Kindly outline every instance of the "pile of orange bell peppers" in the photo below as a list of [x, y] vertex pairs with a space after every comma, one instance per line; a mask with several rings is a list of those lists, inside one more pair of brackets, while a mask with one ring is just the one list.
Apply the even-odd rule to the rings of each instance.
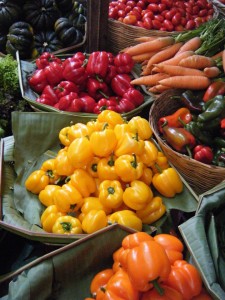
[[[98, 115], [96, 120], [90, 121], [86, 124], [78, 123], [62, 128], [59, 133], [59, 139], [62, 146], [54, 158], [44, 161], [40, 168], [32, 172], [25, 181], [25, 187], [30, 192], [36, 194], [45, 208], [41, 216], [41, 224], [44, 230], [48, 232], [69, 234], [74, 233], [92, 233], [115, 222], [132, 228], [141, 232], [143, 224], [151, 224], [163, 216], [167, 211], [160, 195], [154, 195], [153, 188], [162, 195], [170, 198], [183, 191], [183, 184], [177, 171], [169, 165], [166, 157], [158, 149], [152, 138], [152, 130], [148, 121], [138, 115], [125, 122], [121, 115], [113, 111], [105, 110]], [[62, 222], [56, 222], [59, 217]]]
[[122, 241], [121, 247], [113, 253], [113, 263], [111, 268], [104, 269], [96, 274], [93, 278], [90, 284], [90, 296], [84, 299], [86, 300], [160, 300], [208, 300], [212, 299], [204, 288], [200, 274], [197, 268], [184, 259], [183, 254], [184, 246], [179, 238], [170, 234], [158, 234], [153, 237], [144, 232], [137, 232], [126, 236]]

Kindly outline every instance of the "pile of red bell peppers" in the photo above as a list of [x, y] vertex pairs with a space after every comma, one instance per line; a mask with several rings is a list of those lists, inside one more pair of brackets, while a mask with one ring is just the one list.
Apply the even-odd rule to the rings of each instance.
[[158, 120], [158, 127], [163, 138], [176, 152], [183, 153], [203, 163], [208, 164], [225, 167], [225, 96], [217, 93], [209, 95], [209, 91], [213, 88], [210, 87], [205, 93], [202, 98], [196, 97], [193, 92], [189, 90], [184, 92], [178, 97], [182, 107], [181, 107], [171, 114], [163, 116]]
[[87, 55], [81, 51], [74, 54], [74, 55], [63, 60], [51, 53], [46, 52], [36, 59], [36, 63], [37, 69], [28, 78], [28, 82], [30, 86], [39, 96], [36, 101], [43, 104], [52, 106], [63, 111], [92, 113], [99, 114], [101, 111], [106, 109], [115, 111], [119, 113], [125, 113], [133, 110], [144, 102], [144, 97], [142, 93], [130, 84], [132, 77], [131, 72], [134, 66], [134, 62], [129, 54], [125, 53], [120, 53], [114, 56], [111, 52], [103, 51], [97, 51]]

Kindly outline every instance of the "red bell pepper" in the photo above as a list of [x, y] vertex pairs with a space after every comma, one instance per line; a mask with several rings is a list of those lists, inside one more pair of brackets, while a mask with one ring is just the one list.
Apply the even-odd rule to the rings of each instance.
[[114, 63], [116, 67], [117, 71], [117, 73], [121, 74], [126, 73], [128, 73], [127, 74], [131, 72], [134, 66], [134, 62], [131, 55], [127, 53], [118, 53], [114, 59]]
[[117, 108], [117, 103], [114, 97], [110, 97], [109, 99], [103, 98], [98, 101], [95, 106], [93, 111], [95, 114], [99, 114], [100, 113], [104, 110], [112, 110], [117, 112], [118, 111]]
[[63, 69], [64, 68], [66, 64], [72, 61], [74, 61], [78, 60], [82, 61], [83, 64], [86, 65], [85, 59], [86, 61], [86, 55], [82, 52], [78, 52], [76, 53], [72, 56], [65, 59], [62, 64], [63, 65]]
[[203, 96], [203, 100], [204, 102], [208, 102], [209, 100], [213, 98], [217, 95], [221, 95], [225, 94], [225, 82], [223, 81], [213, 81], [206, 90]]
[[82, 112], [83, 110], [83, 101], [78, 97], [74, 99], [73, 99], [70, 105], [67, 109], [67, 111], [74, 112]]
[[83, 103], [83, 111], [87, 113], [93, 113], [94, 108], [96, 104], [96, 101], [88, 94], [83, 92], [79, 94], [79, 96], [81, 100]]
[[30, 86], [35, 92], [40, 93], [44, 90], [44, 87], [48, 84], [45, 72], [44, 73], [44, 69], [36, 69], [33, 74], [29, 77], [28, 78], [28, 82]]
[[110, 84], [111, 80], [117, 75], [116, 67], [114, 65], [110, 65], [109, 64], [107, 73], [104, 79], [104, 81], [108, 84]]
[[144, 97], [142, 93], [138, 90], [134, 88], [130, 88], [123, 94], [123, 98], [127, 99], [128, 100], [134, 104], [136, 108], [137, 107], [140, 106], [144, 101]]
[[47, 52], [42, 53], [38, 58], [37, 58], [35, 62], [38, 69], [43, 69], [47, 66], [48, 66], [50, 62], [54, 62], [54, 61], [60, 64], [62, 64], [62, 63], [61, 59], [54, 55], [54, 54]]
[[64, 79], [68, 81], [71, 81], [79, 86], [83, 86], [87, 79], [87, 74], [86, 69], [82, 60], [78, 59], [73, 59], [75, 60], [68, 61], [68, 63], [64, 64], [63, 75]]
[[109, 52], [107, 52], [108, 58], [109, 62], [108, 60], [109, 65], [114, 65], [114, 57], [113, 53]]
[[57, 62], [50, 62], [49, 65], [44, 68], [44, 70], [46, 77], [48, 83], [53, 86], [57, 85], [62, 79], [63, 81], [63, 76], [62, 71], [63, 73], [63, 69], [62, 65]]
[[109, 63], [109, 59], [108, 55], [106, 51], [96, 51], [91, 53], [88, 59], [86, 70], [89, 76], [97, 76], [103, 79], [104, 79], [107, 73]]
[[93, 78], [91, 78], [91, 77], [87, 79], [87, 90], [88, 94], [96, 100], [98, 100], [104, 97], [106, 98], [110, 96], [108, 95], [110, 94], [108, 86], [104, 81]]
[[135, 110], [135, 104], [129, 100], [125, 98], [122, 98], [119, 102], [117, 106], [117, 109], [119, 113], [125, 113], [133, 110], [134, 108]]
[[70, 81], [62, 81], [55, 87], [54, 88], [56, 96], [57, 94], [58, 99], [59, 99], [64, 96], [65, 96], [71, 92], [75, 92], [78, 93], [79, 89], [77, 85], [74, 83]]
[[67, 110], [70, 106], [73, 100], [79, 98], [77, 93], [75, 92], [70, 92], [68, 95], [64, 96], [59, 99], [57, 107], [58, 109], [67, 111]]
[[49, 98], [49, 100], [50, 100], [52, 104], [49, 104], [53, 106], [59, 101], [57, 100], [59, 100], [57, 96], [53, 87], [49, 85], [46, 85], [44, 89], [41, 96], [43, 97], [43, 96], [47, 98]]
[[127, 74], [118, 74], [111, 80], [111, 84], [110, 85], [114, 93], [119, 96], [123, 97], [124, 93], [126, 93], [130, 87], [131, 88], [132, 88], [131, 81], [131, 77]]
[[193, 158], [196, 160], [206, 164], [211, 164], [214, 156], [212, 148], [211, 148], [208, 146], [201, 145], [197, 145], [193, 150]]

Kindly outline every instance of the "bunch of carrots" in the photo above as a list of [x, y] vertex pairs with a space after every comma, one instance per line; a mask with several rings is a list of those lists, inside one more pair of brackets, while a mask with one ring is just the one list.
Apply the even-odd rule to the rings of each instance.
[[[172, 36], [144, 36], [135, 39], [137, 44], [121, 50], [121, 52], [129, 53], [135, 62], [141, 65], [141, 72], [139, 77], [132, 80], [130, 84], [137, 85], [145, 85], [150, 93], [160, 93], [169, 89], [180, 89], [203, 90], [207, 88], [218, 76], [224, 76], [225, 70], [225, 50], [220, 50], [212, 56], [197, 54], [204, 40], [199, 36], [195, 36], [185, 41], [176, 41], [176, 38]], [[219, 56], [221, 60], [221, 66], [217, 66], [217, 59]]]

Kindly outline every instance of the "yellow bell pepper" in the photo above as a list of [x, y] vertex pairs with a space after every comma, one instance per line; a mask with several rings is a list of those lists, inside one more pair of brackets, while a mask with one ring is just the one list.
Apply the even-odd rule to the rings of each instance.
[[112, 210], [104, 206], [100, 201], [98, 197], [85, 197], [84, 200], [83, 204], [81, 208], [81, 214], [82, 212], [85, 216], [89, 211], [94, 210], [103, 210], [107, 213], [105, 214], [111, 213]]
[[143, 168], [144, 166], [142, 162], [140, 161], [139, 157], [134, 154], [133, 155], [129, 154], [124, 154], [126, 155], [122, 155], [115, 160], [115, 170], [117, 174], [121, 179], [122, 181], [126, 182], [130, 182], [134, 180], [138, 179], [142, 176], [143, 172]]
[[117, 144], [117, 141], [116, 136], [113, 129], [110, 129], [106, 127], [104, 127], [103, 130], [94, 132], [91, 134], [90, 139], [91, 148], [94, 154], [95, 155], [101, 157], [106, 157], [112, 153], [114, 151]]
[[123, 200], [123, 190], [121, 184], [118, 180], [106, 180], [102, 181], [99, 187], [99, 199], [102, 204], [103, 205], [108, 208], [115, 209], [119, 207], [122, 204]]
[[158, 150], [156, 146], [153, 142], [149, 140], [145, 140], [144, 143], [144, 147], [143, 151], [140, 156], [140, 160], [147, 166], [149, 167], [153, 165], [155, 162], [157, 158], [158, 154]]
[[153, 176], [152, 183], [156, 190], [162, 195], [166, 197], [170, 198], [174, 197], [177, 193], [181, 193], [183, 190], [183, 183], [178, 173], [174, 168], [170, 167], [169, 168], [162, 170], [158, 169], [160, 173], [155, 173]]
[[54, 195], [55, 191], [60, 189], [61, 187], [58, 185], [49, 184], [41, 191], [40, 192], [38, 196], [41, 203], [46, 206], [54, 205]]
[[118, 140], [122, 137], [123, 137], [124, 134], [128, 132], [131, 133], [135, 133], [137, 132], [133, 130], [132, 132], [132, 128], [127, 124], [129, 123], [125, 123], [123, 124], [119, 124], [115, 125], [114, 130], [114, 131], [116, 135], [117, 140]]
[[144, 148], [144, 141], [140, 139], [137, 133], [126, 132], [118, 141], [117, 145], [115, 149], [114, 154], [118, 157], [125, 154], [133, 154], [139, 155], [143, 152]]
[[141, 181], [142, 181], [149, 186], [150, 186], [150, 185], [152, 181], [153, 176], [153, 172], [151, 168], [144, 166], [143, 170], [143, 174], [142, 175], [139, 179]]
[[110, 126], [111, 124], [113, 128], [118, 124], [123, 124], [124, 122], [124, 120], [120, 114], [114, 111], [108, 110], [104, 110], [98, 115], [97, 119], [99, 122], [108, 123]]
[[83, 203], [83, 199], [81, 194], [80, 193], [77, 189], [77, 188], [72, 185], [68, 183], [66, 184], [64, 184], [60, 189], [55, 191], [54, 196], [54, 202], [55, 204], [61, 212], [68, 213], [75, 212], [79, 210]]
[[112, 223], [117, 223], [121, 225], [129, 227], [135, 230], [140, 231], [142, 230], [142, 222], [140, 218], [136, 215], [136, 213], [130, 210], [123, 210], [115, 212], [108, 216], [108, 222], [114, 224]]
[[151, 224], [158, 220], [159, 219], [164, 215], [166, 211], [166, 207], [163, 203], [162, 198], [158, 196], [154, 197], [153, 198], [143, 209], [139, 210], [136, 211], [137, 216], [141, 219], [143, 224]]
[[64, 216], [66, 214], [59, 211], [56, 205], [49, 205], [44, 211], [41, 216], [41, 223], [43, 230], [45, 230], [47, 232], [52, 232], [52, 228], [55, 222], [60, 216]]
[[159, 172], [158, 168], [155, 167], [155, 165], [160, 167], [160, 169], [165, 169], [169, 168], [169, 165], [167, 157], [165, 156], [163, 152], [159, 151], [158, 150], [158, 154], [156, 159], [155, 164], [154, 163], [151, 167], [154, 173], [158, 173]]
[[77, 123], [73, 125], [72, 125], [68, 131], [67, 136], [68, 134], [68, 137], [71, 142], [76, 139], [76, 138], [81, 137], [89, 136], [89, 130], [86, 124], [81, 123]]
[[73, 172], [75, 168], [74, 167], [71, 163], [68, 157], [68, 151], [67, 153], [68, 148], [64, 148], [58, 151], [57, 155], [55, 159], [55, 167], [56, 173], [62, 176], [70, 176]]
[[86, 170], [82, 169], [76, 169], [72, 175], [70, 177], [70, 184], [76, 188], [82, 196], [82, 197], [86, 197], [90, 196], [90, 194], [94, 193], [96, 189], [96, 184], [94, 179]]
[[138, 180], [135, 180], [131, 182], [129, 187], [126, 188], [123, 194], [123, 200], [126, 205], [132, 209], [137, 210], [143, 209], [152, 199], [153, 197], [153, 193], [150, 187], [143, 182]]
[[129, 120], [128, 125], [130, 126], [131, 130], [135, 130], [135, 132], [137, 132], [140, 139], [144, 140], [148, 139], [152, 136], [153, 132], [153, 131], [149, 123], [146, 119], [141, 117], [142, 116], [135, 116]]
[[100, 159], [99, 157], [95, 156], [94, 156], [92, 160], [88, 163], [85, 169], [93, 178], [97, 178], [98, 176], [98, 166]]
[[93, 192], [91, 196], [98, 197], [99, 195], [99, 187], [102, 180], [101, 181], [98, 177], [94, 177], [95, 184], [96, 188], [94, 194]]
[[84, 232], [90, 234], [99, 230], [106, 227], [108, 225], [108, 221], [107, 216], [104, 210], [97, 210], [93, 209], [95, 210], [90, 210], [84, 217], [82, 223], [82, 228]]
[[100, 129], [100, 124], [101, 123], [97, 122], [97, 120], [91, 120], [87, 122], [87, 125], [86, 123], [89, 133], [89, 137], [93, 132], [101, 130]]
[[49, 177], [44, 170], [40, 170], [40, 169], [32, 172], [28, 177], [25, 182], [25, 186], [27, 190], [34, 194], [39, 194], [41, 190], [43, 190], [49, 183]]
[[52, 228], [52, 232], [56, 234], [79, 234], [83, 233], [81, 223], [79, 219], [68, 215], [64, 216], [62, 216], [57, 218]]
[[115, 169], [115, 162], [116, 156], [112, 153], [111, 155], [105, 158], [101, 158], [98, 164], [97, 172], [99, 179], [104, 180], [108, 179], [109, 180], [117, 180], [119, 177], [116, 172]]
[[93, 159], [94, 155], [89, 138], [87, 137], [79, 137], [72, 141], [68, 148], [68, 158], [74, 168], [80, 168], [84, 167]]
[[61, 144], [65, 146], [69, 146], [71, 142], [69, 138], [68, 137], [68, 132], [70, 128], [70, 126], [68, 126], [63, 128], [62, 128], [59, 133], [59, 139]]
[[55, 158], [51, 158], [53, 159], [49, 159], [43, 162], [40, 168], [42, 170], [44, 170], [49, 177], [49, 183], [53, 184], [57, 184], [60, 181], [61, 177], [56, 171], [56, 162]]

